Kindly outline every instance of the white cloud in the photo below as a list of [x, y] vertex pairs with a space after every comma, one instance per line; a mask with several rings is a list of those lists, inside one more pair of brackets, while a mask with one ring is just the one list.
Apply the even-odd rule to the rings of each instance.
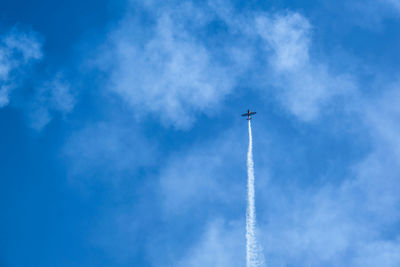
[[[96, 176], [100, 181], [106, 181], [112, 184], [117, 183], [128, 174], [130, 176], [141, 167], [146, 166], [150, 166], [155, 163], [157, 154], [155, 149], [156, 145], [151, 143], [140, 133], [135, 125], [122, 123], [117, 117], [108, 121], [93, 123], [89, 124], [73, 133], [67, 141], [64, 148], [63, 153], [68, 163], [69, 174], [73, 182], [75, 177], [85, 177], [89, 179]], [[85, 179], [79, 182], [85, 182]]]
[[361, 111], [367, 130], [366, 134], [370, 135], [370, 140], [374, 150], [370, 153], [366, 159], [355, 167], [355, 171], [357, 175], [358, 179], [353, 182], [353, 185], [362, 188], [365, 197], [365, 201], [368, 211], [375, 214], [377, 220], [383, 224], [390, 223], [400, 220], [400, 213], [398, 210], [400, 203], [400, 196], [398, 193], [400, 190], [400, 178], [397, 176], [400, 171], [398, 164], [400, 161], [400, 128], [398, 122], [400, 115], [400, 109], [397, 104], [400, 100], [400, 86], [396, 84], [386, 88], [381, 96], [374, 96], [378, 99], [370, 99], [365, 102]]
[[396, 9], [396, 11], [400, 12], [400, 1], [396, 0], [379, 0], [382, 2], [387, 4], [392, 7]]
[[24, 32], [14, 29], [9, 32], [1, 36], [0, 37], [0, 108], [6, 106], [9, 102], [9, 97], [12, 90], [20, 84], [20, 80], [24, 78], [23, 73], [32, 63], [41, 59], [42, 58], [41, 43], [34, 32]]
[[33, 129], [40, 130], [48, 124], [51, 120], [55, 113], [57, 113], [64, 116], [72, 111], [76, 103], [75, 97], [72, 93], [70, 84], [64, 79], [62, 73], [57, 73], [53, 79], [44, 83], [40, 86], [35, 89], [35, 95], [30, 108], [28, 116], [29, 116], [30, 124]]
[[369, 132], [374, 137], [373, 140], [376, 146], [380, 146], [390, 150], [394, 154], [396, 159], [400, 160], [400, 135], [399, 137], [400, 128], [398, 121], [400, 114], [400, 106], [397, 104], [400, 99], [400, 83], [398, 82], [385, 87], [381, 96], [376, 96], [372, 99], [367, 99], [364, 104], [362, 112], [364, 119], [369, 126]]
[[328, 16], [337, 18], [337, 23], [331, 23], [331, 30], [345, 32], [349, 32], [361, 28], [373, 32], [378, 32], [385, 31], [386, 23], [389, 20], [395, 20], [399, 18], [400, 6], [400, 2], [397, 0], [355, 0], [351, 1], [337, 1], [333, 2], [329, 1], [319, 1], [322, 6], [323, 10], [320, 14], [328, 14]]
[[245, 160], [245, 158], [241, 159], [239, 154], [231, 152], [234, 151], [245, 151], [245, 144], [236, 133], [232, 129], [208, 142], [200, 143], [185, 151], [178, 151], [170, 157], [170, 159], [160, 173], [160, 187], [163, 198], [163, 206], [167, 212], [183, 214], [190, 210], [196, 209], [195, 206], [202, 207], [216, 203], [224, 205], [231, 205], [245, 199], [245, 195], [239, 195], [244, 192], [242, 186], [246, 185], [245, 180], [242, 180], [242, 175], [246, 175], [245, 165], [242, 166], [242, 174], [236, 169], [229, 168], [232, 165]]
[[244, 223], [232, 222], [228, 223], [221, 220], [215, 220], [208, 225], [206, 232], [202, 233], [201, 238], [198, 243], [188, 250], [179, 262], [174, 266], [191, 267], [201, 267], [206, 266], [225, 267], [245, 266], [245, 240], [242, 229], [244, 228]]
[[[100, 61], [102, 66], [107, 65], [111, 66], [111, 78], [110, 89], [118, 94], [133, 108], [133, 112], [141, 116], [149, 112], [158, 116], [165, 125], [173, 125], [178, 128], [187, 128], [193, 123], [195, 114], [214, 110], [217, 105], [232, 89], [233, 78], [231, 73], [214, 59], [209, 50], [187, 27], [193, 23], [195, 27], [201, 27], [207, 17], [203, 18], [200, 11], [192, 6], [182, 5], [173, 10], [163, 9], [149, 12], [154, 22], [154, 26], [137, 25], [137, 20], [127, 16], [115, 31], [111, 33], [108, 44], [104, 49], [105, 57]], [[144, 34], [142, 29], [138, 31], [137, 27], [147, 27]]]
[[[393, 253], [398, 245], [381, 235], [398, 222], [399, 188], [397, 161], [389, 159], [397, 153], [388, 147], [397, 145], [397, 111], [387, 110], [396, 106], [395, 101], [388, 105], [386, 100], [381, 100], [385, 103], [375, 109], [371, 103], [357, 111], [366, 113], [366, 124], [359, 126], [372, 131], [374, 150], [354, 167], [350, 177], [339, 179], [344, 183], [318, 188], [306, 189], [293, 186], [293, 191], [278, 187], [278, 183], [271, 180], [258, 196], [257, 203], [268, 202], [266, 206], [272, 210], [262, 209], [260, 225], [261, 242], [265, 249], [267, 265], [280, 266], [296, 265], [305, 266], [342, 266], [351, 262], [356, 266], [364, 266], [367, 258], [374, 262], [382, 261], [387, 267], [398, 260]], [[236, 79], [224, 76], [219, 80], [214, 78], [236, 67], [217, 64], [211, 50], [196, 38], [175, 13], [162, 10], [154, 18], [154, 28], [146, 35], [139, 35], [128, 28], [135, 27], [134, 19], [127, 17], [111, 35], [108, 48], [112, 51], [104, 61], [112, 63], [112, 89], [127, 101], [135, 112], [145, 113], [147, 109], [167, 123], [171, 123], [178, 127], [186, 127], [192, 123], [196, 112], [204, 112], [207, 106], [222, 100], [232, 89]], [[352, 76], [332, 69], [328, 63], [313, 53], [313, 27], [305, 17], [297, 13], [275, 14], [258, 14], [255, 19], [243, 16], [233, 19], [232, 9], [222, 9], [215, 13], [228, 24], [232, 32], [247, 41], [249, 46], [242, 51], [250, 66], [258, 37], [262, 42], [262, 52], [257, 59], [268, 63], [262, 78], [280, 90], [279, 97], [285, 107], [299, 118], [306, 121], [314, 120], [337, 99], [353, 97], [357, 87]], [[240, 182], [245, 175], [236, 164], [245, 161], [230, 152], [244, 150], [231, 145], [241, 143], [233, 133], [232, 136], [216, 137], [214, 142], [205, 142], [186, 151], [178, 151], [160, 172], [160, 189], [163, 199], [162, 206], [168, 214], [183, 216], [208, 208], [207, 212], [212, 213], [212, 209], [244, 204], [244, 188]], [[224, 251], [222, 244], [238, 244], [245, 237], [220, 223], [212, 224], [209, 229], [203, 233], [199, 241], [186, 251], [179, 262], [180, 266], [233, 266], [242, 259], [231, 261], [237, 248], [229, 247]], [[374, 247], [379, 248], [373, 258], [370, 253]], [[207, 214], [205, 220], [214, 221], [213, 215]], [[259, 150], [268, 151], [266, 147], [258, 146]], [[233, 212], [226, 216], [240, 216]], [[225, 85], [219, 92], [219, 83]]]
[[38, 39], [35, 33], [31, 32], [24, 32], [14, 29], [7, 34], [7, 35], [3, 36], [2, 41], [4, 45], [6, 50], [10, 53], [14, 53], [14, 56], [22, 57], [21, 58], [25, 64], [33, 60], [37, 60], [42, 58], [41, 43]]
[[310, 52], [312, 36], [311, 26], [307, 19], [298, 13], [286, 13], [288, 14], [271, 16], [267, 15], [259, 15], [256, 19], [256, 28], [258, 33], [265, 42], [265, 50], [269, 56], [270, 61], [273, 71], [269, 83], [283, 91], [278, 94], [283, 104], [294, 114], [303, 120], [309, 121], [317, 118], [322, 108], [325, 108], [334, 97], [348, 94], [352, 92], [356, 89], [355, 83], [350, 75], [333, 73], [327, 64], [317, 58], [312, 57]]
[[363, 245], [360, 249], [352, 266], [358, 266], [373, 267], [378, 266], [391, 267], [395, 267], [400, 265], [400, 242], [398, 239], [393, 241], [378, 241]]
[[[10, 95], [15, 88], [22, 85], [22, 81], [27, 77], [27, 72], [32, 65], [43, 58], [42, 43], [37, 33], [31, 32], [24, 32], [15, 28], [0, 37], [0, 108], [6, 106], [10, 100]], [[72, 111], [76, 101], [74, 96], [71, 91], [71, 87], [61, 73], [57, 73], [51, 80], [44, 82], [36, 82], [32, 98], [22, 104], [15, 104], [26, 112], [30, 125], [33, 129], [40, 130], [50, 122], [56, 112], [63, 116]]]
[[[359, 125], [371, 136], [372, 151], [355, 166], [348, 166], [354, 170], [347, 178], [340, 177], [339, 182], [319, 188], [302, 188], [294, 183], [285, 188], [274, 179], [258, 188], [257, 203], [262, 203], [259, 224], [266, 255], [266, 263], [270, 266], [347, 266], [395, 266], [399, 260], [396, 253], [399, 241], [387, 239], [386, 232], [393, 231], [392, 237], [398, 235], [395, 228], [400, 216], [398, 209], [400, 198], [398, 194], [400, 188], [398, 163], [400, 150], [398, 119], [400, 113], [397, 93], [392, 93], [383, 97], [380, 102], [368, 102], [358, 110], [366, 120]], [[211, 105], [220, 101], [232, 90], [235, 79], [225, 76], [231, 68], [216, 63], [211, 50], [195, 37], [182, 21], [188, 17], [180, 8], [178, 13], [163, 10], [151, 15], [154, 28], [139, 31], [137, 20], [127, 16], [110, 36], [102, 64], [110, 64], [111, 80], [110, 89], [122, 97], [139, 116], [150, 112], [160, 117], [162, 121], [180, 128], [189, 127], [197, 112], [204, 112]], [[192, 234], [200, 236], [199, 240], [179, 253], [183, 257], [173, 266], [238, 266], [244, 263], [244, 225], [234, 226], [215, 220], [215, 212], [224, 207], [226, 216], [244, 221], [244, 214], [239, 211], [245, 200], [245, 159], [231, 151], [246, 151], [236, 133], [225, 133], [215, 137], [212, 142], [204, 142], [184, 151], [178, 151], [168, 159], [160, 172], [161, 205], [170, 221], [173, 217], [194, 216], [201, 211], [210, 223], [206, 231]], [[306, 122], [315, 119], [338, 97], [351, 97], [357, 87], [352, 76], [333, 71], [328, 63], [313, 54], [312, 27], [307, 19], [298, 13], [276, 14], [261, 14], [254, 20], [235, 19], [228, 23], [230, 28], [242, 24], [234, 32], [248, 41], [251, 51], [258, 36], [262, 41], [264, 54], [272, 70], [262, 77], [280, 90], [280, 99], [288, 110]], [[134, 130], [102, 123], [89, 126], [74, 134], [66, 147], [66, 154], [74, 161], [71, 165], [73, 173], [95, 176], [101, 171], [103, 176], [117, 177], [142, 166], [148, 166], [152, 159], [151, 153], [138, 156], [137, 151], [146, 151], [148, 146], [131, 141], [143, 138]], [[222, 10], [219, 14], [226, 21], [231, 19], [232, 10]], [[271, 152], [265, 144], [256, 148], [266, 154]], [[256, 161], [256, 169], [265, 168], [266, 162]], [[267, 178], [258, 172], [255, 179], [266, 182]], [[245, 50], [237, 52], [247, 58], [253, 54]], [[208, 20], [200, 15], [200, 27]], [[151, 251], [150, 255], [157, 255], [160, 251]], [[150, 245], [148, 250], [158, 250]], [[359, 114], [350, 119], [357, 120]], [[137, 146], [133, 153], [132, 146]], [[243, 162], [243, 173], [240, 166]]]
[[[397, 123], [400, 113], [397, 103], [400, 97], [399, 91], [396, 87], [376, 100], [368, 101], [358, 111], [363, 115], [364, 121], [359, 121], [360, 132], [369, 136], [371, 151], [356, 164], [347, 166], [349, 170], [347, 177], [340, 177], [340, 181], [315, 187], [311, 185], [304, 188], [294, 183], [285, 184], [279, 183], [280, 177], [272, 177], [266, 185], [265, 172], [260, 172], [268, 163], [258, 157], [256, 163], [256, 176], [258, 193], [256, 197], [258, 206], [259, 240], [264, 249], [266, 266], [345, 266], [349, 263], [353, 266], [378, 266], [387, 267], [396, 266], [399, 261], [396, 251], [399, 245], [395, 237], [399, 235], [398, 229], [400, 197], [398, 193], [400, 188], [398, 161], [400, 160], [399, 131]], [[211, 215], [214, 206], [221, 210], [221, 204], [228, 203], [238, 209], [245, 201], [243, 194], [246, 186], [240, 183], [240, 177], [245, 178], [245, 172], [240, 173], [240, 161], [245, 167], [245, 160], [232, 155], [231, 151], [245, 151], [245, 147], [232, 148], [232, 145], [240, 143], [236, 138], [222, 133], [220, 137], [215, 137], [215, 142], [204, 143], [175, 157], [161, 173], [160, 184], [166, 197], [164, 204], [165, 209], [179, 215], [197, 213], [196, 206], [208, 211], [207, 219], [210, 223], [216, 218]], [[233, 233], [229, 227], [211, 227], [201, 235], [200, 241], [196, 242], [186, 252], [179, 264], [189, 266], [207, 265], [236, 266], [234, 262], [226, 260], [234, 249], [229, 247], [221, 253], [218, 245], [225, 242], [225, 236], [235, 236], [236, 240], [229, 241], [225, 244], [236, 244], [243, 242], [244, 232]], [[255, 146], [257, 150], [272, 157], [277, 156], [267, 143], [275, 141], [271, 139], [263, 143], [259, 141]], [[240, 215], [223, 210], [226, 217], [240, 220]], [[216, 257], [206, 252], [216, 250]], [[353, 114], [355, 119], [359, 119], [359, 114]], [[305, 164], [314, 164], [306, 159]], [[260, 134], [260, 138], [267, 138]]]
[[[110, 75], [109, 88], [123, 98], [129, 105], [138, 118], [150, 113], [160, 118], [165, 125], [173, 125], [178, 128], [188, 128], [193, 124], [196, 114], [202, 113], [211, 114], [215, 107], [222, 104], [226, 96], [233, 91], [242, 74], [250, 70], [254, 74], [246, 78], [245, 84], [258, 87], [261, 82], [267, 87], [275, 87], [278, 91], [277, 96], [288, 110], [302, 120], [309, 121], [316, 119], [321, 111], [326, 111], [334, 101], [355, 91], [357, 86], [352, 76], [341, 72], [336, 72], [322, 59], [312, 53], [312, 25], [302, 14], [289, 12], [277, 14], [259, 13], [239, 14], [224, 1], [216, 3], [212, 2], [202, 7], [191, 4], [156, 7], [150, 2], [144, 9], [150, 23], [142, 24], [139, 19], [128, 14], [109, 35], [108, 41], [102, 50], [98, 65]], [[214, 39], [206, 33], [212, 22], [218, 20], [225, 22], [228, 31], [225, 39], [218, 40], [218, 47], [213, 43]], [[254, 82], [254, 76], [261, 80]], [[262, 46], [260, 51], [260, 37]], [[261, 60], [262, 67], [258, 66]]]
[[[356, 266], [397, 266], [400, 258], [396, 252], [399, 246], [398, 239], [399, 233], [398, 229], [400, 197], [398, 193], [400, 189], [399, 169], [398, 164], [400, 160], [400, 145], [398, 121], [400, 110], [396, 104], [400, 100], [399, 87], [395, 86], [384, 93], [376, 100], [367, 100], [358, 111], [362, 115], [363, 121], [358, 121], [362, 133], [368, 136], [372, 150], [358, 163], [349, 167], [351, 171], [344, 181], [336, 186], [328, 185], [322, 188], [314, 188], [307, 191], [297, 188], [292, 191], [282, 188], [269, 191], [262, 195], [268, 202], [277, 201], [281, 214], [268, 214], [269, 221], [260, 227], [263, 231], [264, 245], [271, 258], [279, 265], [298, 264], [308, 266], [324, 266], [328, 264], [339, 266], [347, 265]], [[359, 113], [353, 119], [359, 119]], [[281, 203], [282, 195], [285, 200]]]
[[290, 13], [286, 15], [278, 15], [273, 17], [265, 16], [260, 16], [256, 18], [256, 24], [259, 35], [267, 41], [268, 45], [272, 48], [274, 52], [272, 56], [272, 63], [278, 71], [284, 71], [297, 70], [304, 67], [304, 65], [308, 64], [309, 60], [310, 32], [311, 26], [306, 18], [297, 13]]
[[[283, 105], [290, 112], [303, 121], [311, 121], [317, 119], [321, 112], [326, 112], [334, 101], [355, 92], [357, 86], [353, 77], [346, 73], [334, 71], [323, 56], [329, 59], [329, 55], [318, 56], [313, 50], [313, 27], [305, 16], [295, 12], [275, 13], [259, 13], [253, 12], [241, 14], [237, 13], [224, 1], [210, 3], [211, 8], [221, 20], [225, 22], [231, 34], [238, 38], [233, 38], [243, 55], [242, 60], [235, 61], [236, 65], [245, 66], [246, 71], [250, 69], [256, 76], [256, 81], [246, 81], [262, 93], [274, 87], [276, 91], [275, 94]], [[230, 53], [229, 57], [234, 58], [234, 53]], [[241, 40], [245, 40], [245, 45], [241, 45]], [[239, 77], [242, 72], [235, 72]], [[260, 48], [259, 38], [262, 40]]]

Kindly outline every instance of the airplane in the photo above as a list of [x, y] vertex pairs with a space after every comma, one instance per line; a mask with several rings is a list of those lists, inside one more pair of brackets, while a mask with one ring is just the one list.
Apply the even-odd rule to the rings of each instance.
[[257, 113], [255, 112], [250, 112], [250, 110], [248, 110], [248, 112], [244, 114], [240, 115], [243, 116], [247, 116], [248, 117], [247, 120], [251, 120], [251, 115], [253, 115]]

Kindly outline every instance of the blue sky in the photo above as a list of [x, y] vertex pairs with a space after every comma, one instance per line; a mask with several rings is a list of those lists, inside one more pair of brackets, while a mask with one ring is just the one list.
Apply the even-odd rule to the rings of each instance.
[[0, 208], [0, 266], [245, 266], [245, 228], [247, 124], [239, 115], [249, 108], [258, 112], [252, 123], [253, 128], [258, 236], [266, 266], [400, 266], [400, 126], [400, 83], [399, 79], [400, 59], [400, 3], [395, 0], [337, 1], [186, 1], [48, 1], [0, 1]]

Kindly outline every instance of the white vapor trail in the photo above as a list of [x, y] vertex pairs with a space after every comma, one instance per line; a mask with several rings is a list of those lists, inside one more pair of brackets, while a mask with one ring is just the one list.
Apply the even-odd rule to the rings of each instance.
[[247, 186], [248, 194], [248, 198], [246, 214], [246, 267], [256, 267], [262, 265], [261, 261], [258, 256], [258, 250], [259, 250], [256, 239], [256, 234], [255, 230], [256, 226], [255, 200], [255, 195], [254, 182], [255, 178], [254, 174], [252, 148], [252, 140], [251, 123], [249, 119], [248, 123], [249, 137], [249, 143], [247, 157], [247, 169], [248, 181]]

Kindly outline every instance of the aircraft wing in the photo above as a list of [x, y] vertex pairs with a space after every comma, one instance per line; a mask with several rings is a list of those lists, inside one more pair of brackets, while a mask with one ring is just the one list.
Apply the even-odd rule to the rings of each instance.
[[250, 112], [249, 116], [250, 115], [253, 115], [257, 113], [255, 112]]
[[240, 115], [242, 116], [248, 116], [250, 114], [246, 113], [244, 114]]

